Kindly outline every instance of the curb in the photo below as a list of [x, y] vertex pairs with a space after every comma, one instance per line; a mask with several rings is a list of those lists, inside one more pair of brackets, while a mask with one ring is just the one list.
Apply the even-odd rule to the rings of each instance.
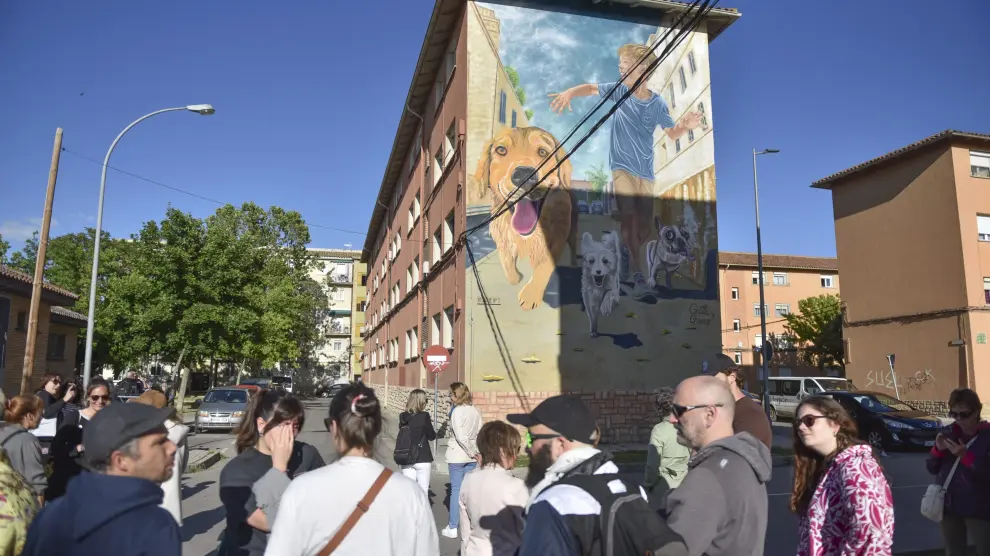
[[187, 466], [186, 474], [197, 473], [208, 469], [223, 459], [225, 458], [220, 450], [211, 449], [204, 455], [194, 460], [190, 460]]

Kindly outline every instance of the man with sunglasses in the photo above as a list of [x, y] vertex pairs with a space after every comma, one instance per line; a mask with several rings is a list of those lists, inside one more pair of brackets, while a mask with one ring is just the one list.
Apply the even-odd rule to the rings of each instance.
[[[527, 428], [526, 445], [530, 460], [526, 484], [532, 490], [526, 510], [526, 524], [518, 556], [541, 556], [606, 554], [604, 538], [617, 532], [619, 547], [614, 554], [626, 554], [630, 542], [649, 541], [652, 555], [684, 554], [684, 543], [648, 508], [645, 491], [640, 487], [621, 479], [610, 455], [596, 448], [600, 435], [593, 413], [580, 399], [566, 396], [554, 396], [543, 401], [528, 414], [511, 414], [506, 417], [509, 422]], [[625, 508], [632, 508], [638, 503], [644, 511], [631, 514], [618, 513], [613, 520], [607, 519], [608, 513], [621, 507], [615, 502], [618, 496], [631, 496], [635, 499]], [[644, 515], [653, 521], [642, 522]]]
[[735, 400], [725, 383], [711, 376], [696, 376], [682, 381], [675, 391], [671, 421], [677, 430], [677, 441], [694, 452], [688, 463], [688, 471], [679, 487], [669, 492], [661, 511], [671, 529], [683, 538], [691, 556], [763, 556], [768, 514], [767, 484], [771, 475], [771, 458], [769, 448], [748, 432], [735, 433], [733, 427]]

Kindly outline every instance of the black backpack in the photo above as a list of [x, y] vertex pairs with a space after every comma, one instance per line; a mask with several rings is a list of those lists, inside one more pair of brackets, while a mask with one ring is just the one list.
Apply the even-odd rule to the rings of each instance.
[[670, 529], [660, 515], [650, 508], [638, 484], [622, 479], [618, 474], [569, 474], [554, 485], [573, 485], [589, 493], [601, 506], [597, 530], [593, 543], [600, 549], [591, 553], [603, 556], [688, 556], [687, 548], [682, 538]]
[[420, 445], [419, 441], [414, 443], [413, 433], [408, 421], [401, 426], [397, 434], [393, 458], [396, 464], [401, 465], [411, 465], [417, 462], [419, 455]]

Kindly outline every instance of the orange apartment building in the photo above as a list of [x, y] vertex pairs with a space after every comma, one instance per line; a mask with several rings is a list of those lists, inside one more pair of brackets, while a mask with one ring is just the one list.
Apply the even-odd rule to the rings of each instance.
[[[990, 135], [947, 130], [812, 183], [812, 187], [831, 191], [837, 251], [843, 281], [844, 329], [846, 375], [862, 388], [894, 394], [930, 411], [944, 413], [949, 392], [958, 387], [971, 387], [984, 399], [990, 399], [990, 345], [986, 344], [990, 326]], [[889, 369], [886, 358], [889, 353], [897, 356], [894, 373]]]
[[[548, 396], [563, 393], [583, 397], [599, 415], [605, 441], [644, 441], [656, 420], [653, 390], [700, 372], [703, 360], [719, 349], [717, 234], [715, 219], [714, 134], [708, 45], [741, 16], [734, 8], [714, 8], [683, 34], [675, 32], [689, 4], [671, 0], [562, 3], [548, 0], [504, 1], [436, 0], [372, 214], [361, 259], [368, 264], [366, 322], [363, 328], [362, 377], [392, 409], [402, 409], [412, 388], [433, 388], [434, 377], [419, 356], [428, 345], [446, 347], [451, 362], [437, 377], [441, 393], [455, 380], [468, 384], [486, 420], [529, 409]], [[620, 265], [616, 195], [608, 194], [611, 125], [602, 126], [587, 148], [573, 150], [577, 137], [557, 148], [580, 119], [619, 78], [620, 47], [668, 52], [650, 75], [651, 102], [667, 104], [671, 120], [696, 122], [654, 145], [638, 172], [654, 175], [652, 192], [635, 191], [654, 205], [653, 251], [680, 250], [666, 267], [645, 265], [647, 243], [633, 247], [639, 272]], [[588, 82], [601, 76], [600, 91], [574, 100], [573, 111], [554, 112], [552, 95]], [[586, 276], [590, 250], [608, 254], [609, 287]], [[604, 48], [588, 34], [622, 39]], [[677, 240], [658, 248], [662, 226]], [[543, 167], [537, 185], [520, 185], [526, 171], [532, 181]], [[441, 396], [440, 415], [446, 415], [446, 396]]]
[[[763, 376], [755, 366], [760, 363], [754, 352], [754, 347], [762, 345], [757, 256], [753, 253], [719, 252], [719, 276], [722, 323], [722, 338], [723, 352], [731, 357], [745, 369], [751, 391], [762, 392], [762, 387], [757, 383]], [[785, 332], [785, 314], [798, 311], [799, 300], [826, 294], [839, 295], [838, 260], [834, 258], [766, 254], [763, 258], [767, 332], [780, 338]], [[780, 357], [776, 357], [767, 365], [771, 376], [808, 376], [822, 373], [815, 368], [803, 365], [794, 358], [782, 353]]]
[[[46, 283], [43, 287], [40, 307], [32, 384], [36, 387], [45, 373], [54, 372], [64, 377], [72, 377], [75, 367], [78, 335], [80, 328], [86, 327], [87, 317], [69, 309], [78, 300], [78, 295], [55, 285]], [[29, 311], [33, 280], [31, 275], [0, 265], [0, 386], [8, 397], [19, 394], [26, 346]]]

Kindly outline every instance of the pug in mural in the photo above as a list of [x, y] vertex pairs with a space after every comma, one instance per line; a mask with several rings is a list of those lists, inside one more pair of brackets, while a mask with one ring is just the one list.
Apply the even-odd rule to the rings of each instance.
[[673, 274], [684, 263], [695, 259], [696, 244], [693, 236], [685, 226], [663, 225], [659, 217], [655, 217], [655, 224], [659, 239], [650, 241], [647, 245], [647, 261], [649, 272], [647, 283], [651, 289], [655, 288], [657, 273], [662, 270], [665, 272], [665, 284], [668, 289], [672, 289], [671, 279]]
[[618, 235], [614, 232], [606, 232], [600, 241], [595, 241], [590, 233], [585, 232], [582, 237], [581, 247], [582, 257], [582, 277], [581, 282], [582, 298], [589, 321], [591, 337], [598, 337], [598, 319], [600, 315], [609, 315], [618, 303], [620, 295], [619, 276], [620, 249]]

